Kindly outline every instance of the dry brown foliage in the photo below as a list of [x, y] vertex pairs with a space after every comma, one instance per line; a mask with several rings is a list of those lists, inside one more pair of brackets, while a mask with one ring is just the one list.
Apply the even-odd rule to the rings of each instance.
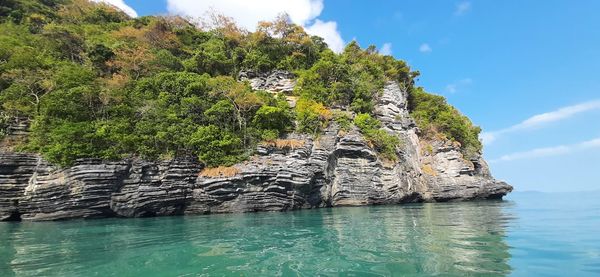
[[206, 13], [204, 18], [200, 19], [199, 24], [202, 30], [213, 30], [224, 37], [229, 39], [234, 42], [238, 43], [242, 42], [243, 38], [249, 33], [245, 29], [237, 25], [237, 24], [233, 18], [224, 15], [214, 10], [211, 10]]
[[23, 138], [20, 137], [8, 136], [0, 140], [0, 151], [13, 152], [17, 146], [21, 145], [24, 143]]
[[423, 154], [432, 156], [434, 154], [434, 150], [433, 146], [431, 142], [426, 140], [422, 140], [421, 143], [421, 149], [422, 149], [424, 153]]
[[144, 40], [146, 32], [144, 29], [136, 28], [132, 26], [127, 26], [113, 32], [112, 34], [115, 38], [129, 42], [139, 42]]
[[87, 0], [72, 0], [69, 4], [65, 5], [61, 5], [58, 11], [58, 15], [60, 16], [61, 20], [65, 20], [69, 22], [77, 22], [77, 19], [80, 19], [92, 13], [94, 9], [102, 9], [108, 12], [121, 14], [124, 20], [129, 17], [115, 7], [109, 4], [101, 2], [94, 2]]
[[290, 43], [300, 45], [304, 45], [312, 43], [311, 37], [305, 32], [304, 28], [298, 25], [292, 23], [291, 20], [287, 14], [280, 14], [275, 20], [271, 21], [262, 21], [258, 23], [257, 29], [257, 33], [262, 33], [268, 36], [273, 37], [282, 38], [286, 43]]
[[431, 165], [427, 164], [426, 164], [422, 166], [422, 171], [426, 174], [430, 175], [431, 176], [437, 176], [437, 172], [433, 169]]
[[159, 20], [155, 21], [149, 26], [147, 30], [144, 34], [144, 38], [146, 42], [154, 47], [159, 48], [172, 49], [176, 49], [181, 47], [181, 43], [177, 37], [172, 31], [172, 27], [170, 23], [167, 19], [163, 18], [159, 18]]
[[154, 60], [154, 55], [149, 48], [142, 45], [135, 47], [122, 47], [116, 50], [115, 49], [116, 59], [107, 62], [107, 66], [119, 68], [127, 73], [131, 76], [136, 80], [145, 74], [152, 71], [151, 61]]
[[126, 75], [117, 73], [114, 73], [114, 74], [109, 77], [111, 78], [107, 78], [103, 79], [103, 83], [105, 87], [110, 89], [111, 90], [116, 90], [124, 88], [129, 81], [130, 83], [130, 77]]
[[278, 139], [276, 140], [263, 142], [263, 145], [274, 147], [280, 149], [289, 149], [293, 150], [304, 146], [305, 142], [305, 141], [301, 140], [291, 139]]
[[202, 177], [231, 177], [236, 175], [240, 173], [240, 170], [233, 166], [229, 167], [219, 166], [220, 167], [212, 168], [206, 168], [201, 171], [199, 175]]

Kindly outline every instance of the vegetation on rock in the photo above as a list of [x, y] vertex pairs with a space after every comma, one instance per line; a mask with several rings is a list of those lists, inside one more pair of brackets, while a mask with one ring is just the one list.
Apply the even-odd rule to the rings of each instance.
[[381, 122], [367, 114], [358, 114], [354, 119], [354, 124], [358, 127], [369, 143], [371, 143], [376, 150], [382, 154], [384, 158], [394, 161], [398, 159], [397, 154], [396, 147], [400, 145], [401, 141], [397, 136], [389, 133], [381, 128]]
[[[131, 156], [153, 159], [167, 158], [179, 155], [196, 155], [209, 167], [233, 165], [252, 154], [259, 141], [274, 141], [292, 131], [318, 135], [333, 118], [345, 128], [352, 123], [350, 116], [334, 116], [330, 109], [336, 108], [360, 114], [353, 121], [375, 148], [389, 158], [395, 157], [397, 138], [383, 131], [369, 115], [386, 81], [395, 81], [411, 92], [411, 110], [419, 125], [426, 133], [439, 132], [469, 148], [479, 150], [478, 129], [440, 97], [427, 94], [419, 88], [412, 88], [419, 72], [414, 72], [402, 61], [378, 54], [374, 46], [362, 50], [356, 42], [350, 43], [342, 53], [337, 54], [328, 49], [322, 38], [308, 35], [301, 27], [290, 23], [284, 15], [271, 22], [260, 22], [255, 33], [238, 28], [230, 18], [217, 15], [210, 17], [209, 28], [200, 28], [179, 17], [148, 17], [130, 18], [109, 5], [80, 0], [8, 0], [0, 2], [0, 138], [6, 134], [7, 122], [14, 117], [31, 119], [30, 136], [21, 145], [21, 149], [40, 153], [52, 162], [67, 166], [79, 158], [118, 159]], [[284, 97], [277, 97], [265, 92], [252, 90], [249, 84], [236, 81], [240, 70], [267, 72], [276, 69], [291, 71], [298, 75], [298, 84], [294, 92], [299, 99], [294, 109], [290, 107]]]
[[440, 136], [444, 139], [448, 139], [460, 143], [463, 153], [469, 156], [481, 152], [482, 144], [479, 138], [480, 128], [473, 125], [471, 121], [465, 116], [460, 113], [457, 109], [449, 105], [444, 97], [427, 93], [421, 87], [411, 89], [409, 96], [409, 108], [411, 112], [411, 116], [415, 119], [423, 134], [426, 138], [433, 139]]
[[301, 97], [328, 104], [333, 107], [349, 108], [353, 111], [359, 113], [369, 113], [373, 111], [374, 103], [387, 80], [396, 81], [408, 88], [412, 87], [418, 72], [411, 72], [408, 66], [402, 61], [396, 60], [390, 56], [383, 56], [378, 53], [373, 45], [364, 50], [360, 48], [356, 41], [352, 41], [339, 56], [328, 49], [323, 51], [319, 60], [309, 69], [300, 71], [296, 91]]
[[0, 140], [1, 140], [7, 135], [8, 131], [10, 117], [0, 112]]

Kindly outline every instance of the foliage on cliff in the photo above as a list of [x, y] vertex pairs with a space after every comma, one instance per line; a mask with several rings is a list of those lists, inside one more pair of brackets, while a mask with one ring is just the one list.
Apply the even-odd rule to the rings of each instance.
[[7, 115], [1, 112], [0, 113], [0, 140], [1, 140], [7, 135], [8, 131], [10, 117]]
[[482, 148], [482, 144], [479, 138], [480, 128], [473, 125], [471, 121], [465, 116], [461, 114], [458, 110], [447, 103], [444, 97], [427, 93], [420, 87], [412, 89], [409, 95], [409, 108], [411, 112], [411, 116], [416, 120], [424, 136], [431, 139], [441, 136], [445, 139], [449, 139], [460, 143], [463, 153], [468, 156], [480, 152]]
[[367, 114], [358, 114], [354, 119], [354, 123], [361, 131], [370, 144], [371, 143], [377, 151], [381, 153], [385, 158], [393, 161], [397, 160], [396, 147], [400, 145], [400, 141], [398, 137], [389, 133], [381, 128], [381, 122]]
[[[155, 159], [184, 154], [196, 155], [209, 166], [231, 165], [250, 155], [258, 141], [272, 141], [294, 130], [317, 135], [332, 119], [332, 107], [367, 114], [372, 112], [374, 103], [386, 81], [393, 80], [410, 90], [419, 72], [414, 72], [402, 61], [378, 54], [374, 46], [362, 49], [352, 41], [341, 54], [332, 53], [321, 38], [309, 35], [299, 26], [291, 24], [284, 15], [272, 22], [261, 22], [254, 33], [239, 28], [227, 17], [216, 15], [209, 17], [208, 28], [200, 28], [179, 17], [149, 17], [131, 18], [108, 5], [81, 0], [8, 0], [0, 2], [0, 113], [4, 119], [11, 117], [30, 118], [31, 134], [21, 147], [25, 150], [39, 152], [52, 162], [68, 165], [78, 158], [94, 157], [112, 159], [134, 156]], [[449, 133], [448, 137], [467, 145], [475, 145], [472, 129], [453, 126], [452, 120], [465, 120], [453, 109], [440, 113], [435, 105], [448, 106], [443, 102], [430, 101], [413, 92], [413, 112], [421, 125]], [[235, 81], [240, 70], [267, 72], [276, 69], [292, 71], [299, 77], [295, 93], [300, 98], [295, 109], [291, 109], [284, 98], [251, 89], [248, 84]], [[364, 135], [385, 153], [392, 152], [380, 142], [389, 140], [383, 134], [362, 128]]]
[[419, 73], [411, 71], [404, 61], [397, 60], [390, 56], [380, 55], [372, 45], [366, 49], [361, 49], [357, 42], [353, 41], [338, 55], [329, 50], [323, 52], [320, 59], [309, 69], [299, 71], [298, 84], [296, 88], [296, 93], [305, 98], [328, 104], [333, 107], [348, 108], [355, 112], [362, 113], [369, 113], [373, 111], [374, 102], [383, 88], [385, 82], [389, 80], [396, 81], [408, 88], [412, 86]]

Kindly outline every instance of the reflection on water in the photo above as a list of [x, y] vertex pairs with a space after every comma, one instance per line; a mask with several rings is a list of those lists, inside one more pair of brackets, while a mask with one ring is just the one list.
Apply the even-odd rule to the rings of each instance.
[[[509, 258], [508, 247], [503, 240], [505, 224], [509, 218], [502, 214], [501, 202], [488, 202], [486, 203], [437, 204], [427, 204], [397, 208], [379, 208], [349, 209], [346, 213], [332, 213], [333, 227], [336, 231], [334, 241], [338, 243], [340, 254], [348, 264], [346, 269], [354, 269], [358, 272], [366, 267], [369, 271], [383, 274], [395, 272], [410, 273], [443, 273], [463, 276], [468, 273], [487, 273], [501, 275], [509, 273], [511, 269], [507, 264]], [[335, 268], [337, 261], [330, 265]]]
[[267, 213], [232, 215], [84, 221], [51, 223], [0, 223], [0, 276], [104, 276], [111, 275], [128, 276], [219, 275], [269, 276], [273, 275], [296, 276], [332, 275], [369, 276], [431, 275], [439, 274], [459, 276], [470, 275], [503, 276], [511, 273], [509, 247], [506, 242], [507, 226], [514, 220], [509, 211], [511, 202], [479, 202], [475, 203], [450, 203], [326, 209], [281, 213]]

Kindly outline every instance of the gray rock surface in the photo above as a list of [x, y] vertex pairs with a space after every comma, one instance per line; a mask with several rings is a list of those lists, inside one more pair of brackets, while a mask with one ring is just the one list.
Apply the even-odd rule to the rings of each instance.
[[467, 161], [455, 145], [442, 141], [426, 142], [419, 139], [415, 124], [408, 114], [406, 93], [396, 83], [388, 83], [375, 111], [388, 132], [398, 135], [404, 143], [397, 150], [400, 157], [398, 162], [383, 161], [355, 129], [343, 133], [334, 123], [316, 140], [302, 135], [292, 134], [289, 138], [303, 142], [303, 146], [293, 149], [280, 149], [260, 145], [256, 155], [249, 160], [235, 166], [238, 172], [235, 176], [201, 177], [202, 164], [192, 158], [178, 158], [170, 161], [154, 162], [135, 160], [108, 162], [97, 160], [80, 160], [73, 167], [62, 169], [52, 166], [36, 155], [5, 152], [0, 154], [0, 220], [55, 220], [77, 218], [162, 216], [167, 215], [288, 210], [350, 205], [393, 204], [412, 202], [443, 201], [501, 198], [513, 189], [507, 184], [493, 179], [485, 162], [480, 156]]
[[248, 71], [243, 71], [239, 73], [238, 79], [242, 81], [248, 81], [253, 89], [258, 90], [264, 90], [273, 93], [281, 93], [290, 94], [293, 90], [296, 83], [293, 74], [289, 72], [281, 70], [276, 70], [271, 72], [265, 73], [260, 73]]

